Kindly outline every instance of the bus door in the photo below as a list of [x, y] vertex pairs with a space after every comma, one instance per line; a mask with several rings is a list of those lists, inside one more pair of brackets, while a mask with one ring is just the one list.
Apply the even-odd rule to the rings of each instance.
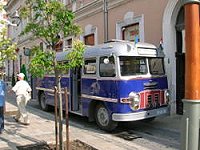
[[71, 111], [79, 111], [80, 109], [80, 101], [81, 85], [81, 68], [74, 68], [73, 70], [72, 68], [70, 75], [71, 73], [70, 80], [70, 99]]

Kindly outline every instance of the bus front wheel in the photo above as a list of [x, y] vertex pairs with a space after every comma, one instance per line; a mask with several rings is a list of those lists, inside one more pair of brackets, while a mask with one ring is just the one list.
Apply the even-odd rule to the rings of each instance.
[[49, 106], [46, 102], [46, 98], [44, 93], [41, 93], [39, 97], [39, 102], [41, 109], [45, 111], [49, 111], [50, 110]]
[[117, 127], [118, 123], [113, 121], [110, 119], [108, 111], [104, 105], [100, 104], [98, 105], [97, 105], [95, 113], [95, 119], [98, 126], [103, 130], [107, 131], [111, 131], [115, 129]]

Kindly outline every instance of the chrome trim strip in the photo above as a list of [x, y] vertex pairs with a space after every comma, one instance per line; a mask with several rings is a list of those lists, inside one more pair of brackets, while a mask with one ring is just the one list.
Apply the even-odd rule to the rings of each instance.
[[[46, 76], [46, 78], [50, 77], [54, 77], [55, 79], [55, 75], [48, 74], [43, 77], [45, 78]], [[70, 76], [68, 73], [66, 76], [66, 74], [61, 77], [63, 78], [69, 78]]]
[[[41, 90], [47, 92], [54, 93], [54, 90], [52, 89], [44, 88], [40, 87], [36, 87], [36, 90]], [[64, 94], [64, 90], [63, 92], [64, 88], [60, 89], [62, 90], [61, 93]], [[70, 94], [67, 90], [67, 94], [69, 95]], [[49, 93], [49, 95], [50, 95], [50, 94]]]
[[82, 75], [81, 79], [95, 79], [99, 78], [95, 75], [89, 75], [91, 76], [87, 75]]
[[124, 81], [135, 80], [144, 80], [148, 79], [150, 80], [156, 78], [161, 78], [166, 77], [166, 75], [154, 76], [147, 74], [148, 75], [144, 75], [140, 76], [142, 75], [133, 76], [135, 75], [131, 76], [122, 76], [118, 77], [120, 76], [110, 77], [105, 77], [93, 76], [89, 76], [83, 75], [81, 79], [95, 79], [99, 81], [108, 80]]
[[94, 76], [96, 77], [90, 77], [82, 76], [81, 80], [82, 79], [95, 79], [99, 81], [110, 80], [115, 80], [113, 81], [120, 80], [120, 78], [116, 77], [100, 77]]
[[155, 75], [148, 74], [144, 75], [139, 75], [125, 76], [120, 76], [120, 80], [142, 80], [147, 79], [151, 80], [155, 78], [160, 78], [167, 77], [166, 74], [162, 75]]
[[48, 92], [47, 95], [52, 96], [56, 96], [53, 94]]
[[36, 87], [36, 90], [40, 90], [48, 92], [52, 92], [53, 94], [54, 90], [52, 89], [44, 88], [40, 87]]
[[145, 119], [153, 117], [156, 117], [164, 115], [169, 115], [170, 111], [169, 112], [169, 107], [162, 107], [162, 108], [150, 110], [140, 112], [130, 113], [122, 114], [124, 113], [113, 113], [112, 116], [112, 120], [115, 121], [133, 121]]
[[118, 99], [107, 98], [103, 97], [95, 96], [84, 94], [82, 94], [81, 97], [84, 98], [92, 99], [96, 100], [109, 102], [113, 102], [117, 103], [118, 101]]
[[78, 115], [83, 116], [83, 115], [82, 111], [71, 111], [70, 109], [70, 113], [72, 113]]

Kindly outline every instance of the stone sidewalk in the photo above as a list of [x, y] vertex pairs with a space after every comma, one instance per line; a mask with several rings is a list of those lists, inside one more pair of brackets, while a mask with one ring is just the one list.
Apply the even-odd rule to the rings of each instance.
[[[17, 111], [17, 109], [14, 98], [13, 96], [8, 96], [6, 103], [5, 125], [5, 129], [3, 133], [3, 134], [0, 135], [0, 150], [12, 149], [13, 150], [17, 149], [16, 146], [20, 146], [24, 145], [33, 144], [40, 142], [55, 143], [55, 134], [54, 129], [55, 127], [54, 116], [50, 114], [32, 107], [28, 106], [27, 107], [28, 112], [31, 122], [29, 126], [26, 126], [16, 122], [13, 118]], [[63, 129], [65, 129], [65, 126], [63, 126]], [[65, 132], [62, 133], [65, 134]]]
[[[52, 114], [30, 106], [29, 105], [30, 102], [36, 103], [35, 105], [39, 105], [35, 101], [37, 100], [32, 100], [28, 103], [27, 108], [27, 109], [29, 116], [31, 122], [29, 126], [27, 126], [17, 123], [13, 118], [17, 111], [17, 109], [14, 95], [8, 95], [6, 101], [6, 107], [5, 124], [5, 128], [4, 132], [0, 136], [0, 150], [17, 150], [17, 146], [23, 146], [31, 144], [35, 144], [43, 142], [50, 144], [55, 144], [55, 125], [54, 116], [53, 112]], [[77, 124], [72, 123], [70, 122], [70, 123], [69, 129], [70, 141], [76, 140], [76, 139], [88, 144], [95, 148], [99, 150], [112, 149], [118, 150], [122, 150], [123, 149], [118, 146], [117, 146], [103, 138], [97, 138], [97, 134], [101, 136], [98, 132], [91, 131], [87, 129], [85, 129]], [[66, 127], [64, 123], [63, 125], [63, 139], [65, 142], [66, 136]], [[108, 134], [108, 136], [112, 136], [110, 135]]]
[[[21, 146], [30, 144], [34, 144], [42, 142], [51, 143], [55, 144], [55, 129], [54, 114], [45, 112], [39, 109], [32, 107], [28, 104], [27, 108], [31, 122], [30, 126], [25, 126], [16, 122], [13, 117], [16, 113], [17, 109], [14, 95], [8, 95], [6, 101], [6, 109], [5, 124], [5, 128], [4, 132], [0, 136], [0, 150], [17, 150], [16, 146]], [[100, 133], [88, 130], [83, 128], [77, 124], [70, 123], [70, 128], [69, 126], [70, 136], [70, 141], [77, 139], [90, 145], [99, 150], [112, 149], [119, 150], [123, 150], [122, 148], [103, 138], [96, 138], [101, 136]], [[155, 124], [158, 127], [163, 128], [167, 128], [176, 131], [180, 130], [180, 124], [181, 116], [177, 115], [173, 115], [162, 119], [164, 118], [154, 120], [151, 124]], [[65, 131], [66, 127], [67, 126], [63, 125], [63, 137], [64, 141], [66, 132]], [[36, 100], [32, 100], [29, 102], [33, 102], [38, 108], [38, 104]], [[135, 145], [136, 149], [141, 149], [141, 146]], [[106, 134], [107, 136], [112, 137], [110, 134]]]

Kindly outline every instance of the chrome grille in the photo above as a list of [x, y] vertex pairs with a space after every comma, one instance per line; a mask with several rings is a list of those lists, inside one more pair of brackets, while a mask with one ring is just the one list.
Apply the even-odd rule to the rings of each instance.
[[166, 104], [164, 101], [164, 91], [158, 90], [145, 90], [147, 91], [142, 91], [140, 94], [141, 99], [140, 108], [147, 109], [157, 108], [163, 105], [167, 105]]

